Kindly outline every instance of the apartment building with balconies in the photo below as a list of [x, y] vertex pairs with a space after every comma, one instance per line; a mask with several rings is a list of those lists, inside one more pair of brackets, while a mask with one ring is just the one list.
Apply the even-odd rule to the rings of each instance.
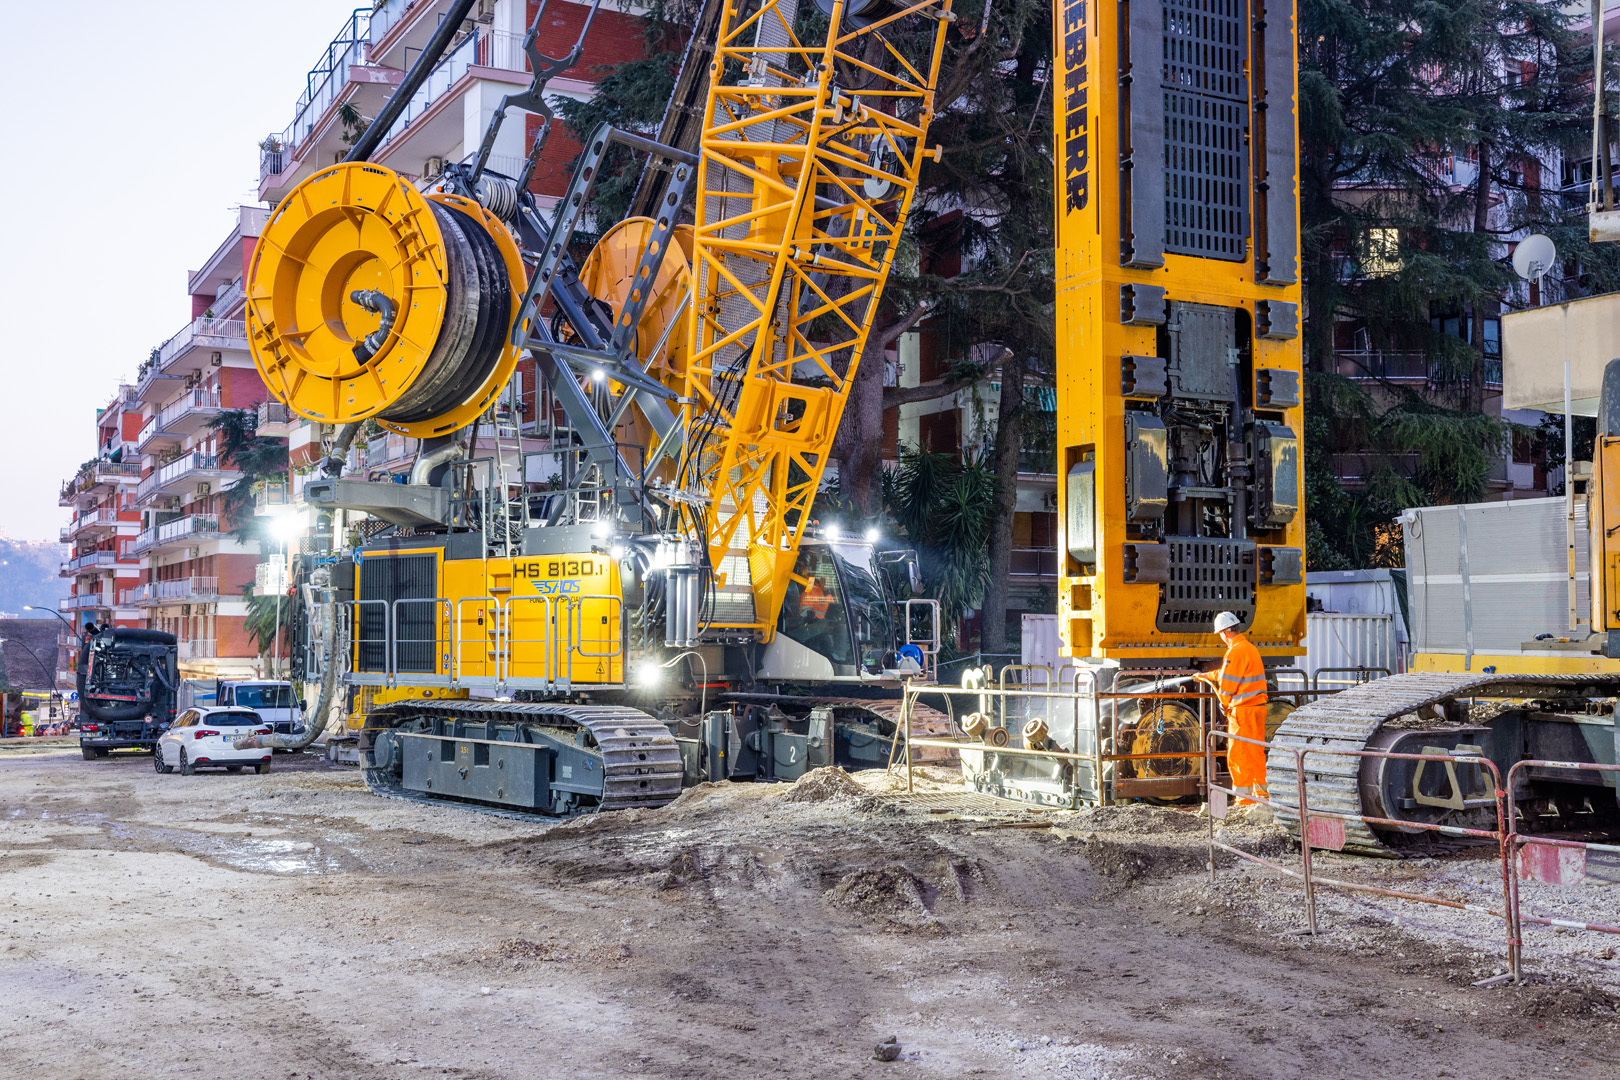
[[231, 536], [232, 522], [221, 520], [222, 497], [240, 478], [239, 470], [222, 451], [222, 435], [210, 422], [229, 410], [244, 410], [256, 419], [269, 396], [247, 348], [244, 286], [257, 239], [269, 215], [265, 208], [243, 206], [223, 241], [187, 279], [192, 319], [152, 353], [138, 383], [142, 421], [133, 446], [143, 468], [133, 496], [141, 525], [129, 548], [143, 567], [140, 579], [119, 592], [120, 603], [140, 611], [148, 627], [175, 633], [180, 642], [180, 664], [185, 677], [206, 678], [255, 674], [258, 652], [242, 630], [248, 607], [242, 589], [253, 584], [260, 552]]
[[[59, 576], [71, 580], [70, 594], [59, 603], [59, 610], [78, 628], [91, 621], [98, 625], [143, 626], [142, 612], [120, 601], [122, 591], [138, 583], [140, 563], [132, 548], [141, 523], [134, 497], [142, 467], [132, 448], [141, 424], [139, 399], [133, 386], [121, 385], [106, 406], [95, 413], [94, 454], [62, 486], [58, 504], [73, 511], [58, 537], [69, 546], [69, 558], [60, 565]], [[75, 670], [80, 639], [64, 630], [58, 640], [57, 671], [68, 672]]]
[[[448, 12], [451, 0], [387, 0], [371, 11], [357, 10], [344, 22], [307, 73], [306, 89], [295, 104], [289, 125], [261, 141], [259, 197], [274, 206], [297, 183], [344, 158], [359, 132], [345, 117], [357, 113], [362, 127], [378, 113]], [[476, 156], [487, 124], [504, 95], [526, 88], [532, 79], [522, 40], [539, 7], [537, 0], [481, 0], [370, 159], [417, 181], [429, 180], [447, 165]], [[603, 4], [595, 16], [581, 58], [572, 70], [548, 83], [551, 97], [588, 98], [605, 67], [642, 56], [642, 27], [637, 15]], [[535, 171], [530, 187], [545, 205], [554, 202], [567, 187], [566, 167], [580, 149], [563, 124], [557, 124]], [[540, 121], [533, 114], [510, 112], [492, 151], [489, 168], [517, 177]], [[590, 6], [570, 0], [552, 0], [546, 11], [542, 51], [555, 56], [568, 52], [582, 28]]]

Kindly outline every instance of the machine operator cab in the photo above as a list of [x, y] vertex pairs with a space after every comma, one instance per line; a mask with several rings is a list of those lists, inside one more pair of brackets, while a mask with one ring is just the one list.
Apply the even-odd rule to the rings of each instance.
[[915, 590], [915, 555], [910, 552], [878, 552], [868, 543], [806, 538], [802, 544], [787, 587], [776, 635], [762, 650], [758, 676], [766, 681], [865, 682], [919, 673], [934, 648], [933, 636], [919, 623], [908, 637], [906, 630], [908, 596]]

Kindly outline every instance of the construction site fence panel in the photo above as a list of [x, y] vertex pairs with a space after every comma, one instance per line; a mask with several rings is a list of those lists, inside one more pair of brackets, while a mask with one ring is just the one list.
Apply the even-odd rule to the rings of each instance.
[[[1588, 852], [1620, 853], [1620, 845], [1522, 834], [1515, 828], [1508, 838], [1505, 867], [1512, 895], [1511, 907], [1515, 936], [1521, 937], [1524, 923], [1575, 931], [1620, 934], [1620, 926], [1592, 923], [1541, 916], [1526, 911], [1519, 893], [1520, 880], [1532, 880], [1555, 886], [1579, 885], [1586, 877]], [[1539, 768], [1620, 774], [1620, 764], [1608, 764], [1526, 759], [1515, 762], [1509, 769], [1507, 781], [1507, 811], [1510, 821], [1518, 823], [1515, 794], [1521, 770]], [[1512, 973], [1518, 977], [1517, 965]]]

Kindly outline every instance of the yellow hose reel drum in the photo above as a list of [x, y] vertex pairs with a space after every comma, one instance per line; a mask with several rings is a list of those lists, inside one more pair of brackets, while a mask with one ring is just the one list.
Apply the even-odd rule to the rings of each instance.
[[258, 242], [249, 272], [247, 330], [256, 364], [269, 389], [297, 415], [316, 422], [342, 424], [369, 419], [394, 432], [417, 438], [448, 434], [473, 422], [502, 392], [520, 353], [508, 340], [527, 276], [516, 244], [504, 224], [471, 199], [437, 193], [424, 196], [395, 171], [370, 163], [340, 163], [313, 175], [292, 190], [273, 213]]
[[[651, 284], [651, 292], [639, 318], [632, 350], [645, 366], [645, 373], [677, 394], [683, 393], [688, 352], [689, 329], [685, 313], [692, 286], [691, 259], [693, 239], [691, 226], [680, 225], [670, 235], [670, 245]], [[615, 312], [623, 312], [638, 287], [636, 275], [656, 223], [651, 217], [632, 217], [620, 222], [605, 233], [579, 268], [579, 280], [588, 292]], [[657, 445], [657, 436], [638, 408], [632, 408], [615, 436], [623, 443], [651, 448]]]

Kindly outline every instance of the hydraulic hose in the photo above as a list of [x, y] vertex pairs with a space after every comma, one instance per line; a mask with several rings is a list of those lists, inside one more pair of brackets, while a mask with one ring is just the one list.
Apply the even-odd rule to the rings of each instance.
[[394, 326], [396, 315], [395, 305], [385, 294], [376, 290], [357, 290], [351, 293], [351, 300], [366, 311], [381, 314], [381, 320], [378, 328], [353, 346], [352, 352], [359, 362], [365, 363], [382, 348]]
[[251, 749], [268, 748], [293, 750], [302, 749], [315, 742], [330, 726], [330, 715], [339, 682], [339, 669], [347, 655], [349, 642], [347, 628], [334, 603], [327, 631], [325, 662], [315, 711], [307, 717], [303, 735], [286, 735], [276, 734], [244, 736], [231, 740], [235, 749]]
[[349, 161], [366, 161], [381, 143], [410, 102], [417, 90], [427, 79], [446, 51], [472, 9], [474, 0], [455, 0], [418, 57], [376, 118], [369, 125], [344, 160]]

